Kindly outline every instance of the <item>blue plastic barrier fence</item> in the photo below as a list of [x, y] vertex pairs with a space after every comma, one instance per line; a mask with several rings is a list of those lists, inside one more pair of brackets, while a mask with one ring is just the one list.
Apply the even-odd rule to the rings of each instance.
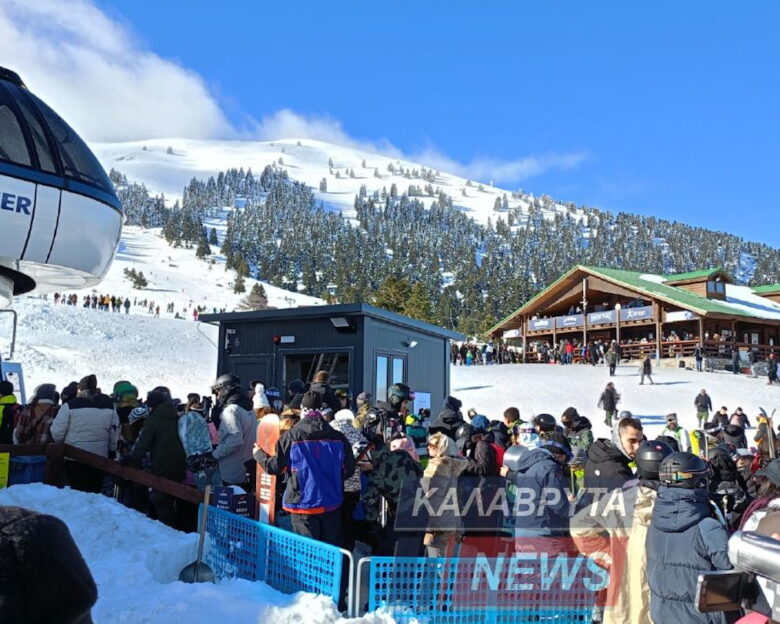
[[368, 564], [367, 610], [384, 609], [400, 624], [422, 623], [427, 624], [542, 624], [589, 624], [601, 578], [590, 578], [582, 560], [567, 558], [553, 562], [550, 568], [533, 569], [527, 561], [518, 563], [507, 558], [436, 558], [373, 557], [361, 559], [358, 566], [358, 579], [354, 615], [359, 615], [358, 602], [364, 599], [361, 584], [363, 567]]
[[347, 557], [349, 563], [348, 604], [351, 605], [353, 579], [352, 556], [345, 550], [222, 510], [211, 506], [209, 510], [207, 521], [208, 546], [205, 561], [212, 569], [218, 579], [237, 578], [263, 582], [284, 593], [303, 591], [327, 595], [338, 603], [340, 591], [343, 557]]

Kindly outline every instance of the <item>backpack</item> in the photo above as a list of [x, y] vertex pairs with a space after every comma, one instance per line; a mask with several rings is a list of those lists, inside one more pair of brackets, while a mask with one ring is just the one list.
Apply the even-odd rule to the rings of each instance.
[[501, 445], [491, 441], [491, 445], [495, 451], [496, 455], [496, 463], [499, 470], [503, 466], [503, 462], [505, 451], [506, 449]]
[[2, 415], [0, 421], [0, 444], [13, 444], [13, 431], [17, 424], [23, 410], [22, 406], [16, 403], [12, 404], [3, 405]]

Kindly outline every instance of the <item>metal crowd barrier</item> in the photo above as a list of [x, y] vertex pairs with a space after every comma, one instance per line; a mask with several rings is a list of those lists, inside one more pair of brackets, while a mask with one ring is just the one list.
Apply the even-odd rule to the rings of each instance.
[[230, 578], [240, 578], [252, 581], [261, 581], [284, 593], [303, 591], [330, 596], [338, 604], [341, 591], [341, 581], [343, 557], [347, 558], [349, 569], [346, 600], [351, 612], [353, 603], [354, 561], [351, 553], [340, 548], [210, 506], [207, 521], [207, 550], [204, 560], [212, 569], [219, 580]]

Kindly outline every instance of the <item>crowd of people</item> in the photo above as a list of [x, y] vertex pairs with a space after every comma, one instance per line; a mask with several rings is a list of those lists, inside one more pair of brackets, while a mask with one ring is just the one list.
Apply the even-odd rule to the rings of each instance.
[[492, 340], [486, 343], [480, 344], [464, 342], [460, 344], [452, 341], [451, 348], [450, 361], [452, 365], [463, 365], [463, 366], [520, 363], [522, 359], [521, 353], [517, 348], [506, 343], [495, 344]]
[[[194, 393], [178, 402], [164, 386], [151, 389], [142, 401], [136, 386], [125, 380], [115, 383], [109, 395], [102, 393], [94, 374], [58, 389], [52, 384], [38, 385], [28, 406], [18, 406], [10, 383], [0, 381], [0, 443], [63, 442], [127, 465], [141, 467], [160, 477], [197, 486], [206, 466], [213, 482], [254, 492], [256, 466], [277, 477], [277, 524], [293, 532], [352, 550], [360, 540], [376, 555], [447, 557], [472, 555], [485, 549], [486, 536], [496, 550], [532, 547], [550, 553], [609, 554], [613, 578], [594, 610], [594, 622], [716, 622], [715, 614], [701, 614], [693, 608], [698, 574], [731, 567], [726, 546], [730, 531], [755, 526], [766, 516], [780, 517], [780, 450], [770, 417], [761, 413], [751, 449], [745, 433], [751, 422], [742, 409], [713, 411], [710, 397], [704, 389], [692, 401], [701, 428], [690, 432], [681, 427], [676, 414], [668, 414], [662, 435], [648, 441], [642, 420], [617, 408], [621, 398], [610, 381], [599, 400], [611, 435], [595, 440], [590, 420], [571, 406], [558, 418], [544, 413], [525, 421], [516, 407], [508, 407], [497, 420], [470, 409], [464, 416], [461, 401], [449, 395], [436, 415], [408, 410], [414, 395], [406, 384], [392, 384], [383, 400], [330, 387], [328, 372], [319, 370], [309, 383], [297, 379], [281, 390], [254, 379], [246, 385], [234, 375], [220, 375], [211, 388], [214, 400]], [[84, 464], [66, 460], [65, 473], [71, 487], [90, 492], [103, 492], [172, 526], [183, 529], [192, 527], [194, 510], [182, 501], [131, 482], [119, 482]], [[532, 513], [506, 513], [487, 535], [484, 526], [474, 527], [449, 504], [447, 514], [431, 514], [418, 525], [399, 530], [418, 487], [428, 507], [435, 510], [448, 490], [442, 484], [452, 484], [458, 496], [505, 487], [511, 504], [531, 492], [530, 502], [543, 503]], [[256, 445], [258, 422], [271, 413], [279, 416], [280, 438], [272, 454]], [[210, 450], [193, 456], [181, 424], [197, 421], [209, 430]], [[608, 492], [620, 493], [623, 511], [617, 512]]]
[[[95, 293], [81, 295], [74, 293], [64, 293], [54, 292], [53, 297], [54, 305], [80, 306], [84, 308], [108, 312], [130, 314], [130, 311], [144, 313], [155, 318], [159, 318], [162, 310], [160, 303], [150, 298], [144, 298], [112, 295]], [[196, 322], [201, 314], [208, 311], [207, 307], [203, 305], [196, 306], [191, 302], [181, 310], [177, 310], [175, 302], [168, 302], [164, 308], [165, 312], [177, 319], [191, 318]], [[225, 308], [219, 309], [212, 307], [212, 313], [225, 312]]]

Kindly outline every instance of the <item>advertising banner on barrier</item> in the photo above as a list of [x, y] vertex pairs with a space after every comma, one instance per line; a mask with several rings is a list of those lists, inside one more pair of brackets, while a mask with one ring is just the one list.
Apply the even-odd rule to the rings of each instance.
[[593, 312], [588, 314], [588, 324], [591, 325], [607, 324], [616, 322], [616, 310], [604, 310], [606, 311]]
[[528, 327], [529, 331], [552, 330], [554, 326], [555, 318], [547, 318], [545, 319], [533, 319], [528, 321]]
[[575, 314], [573, 315], [569, 315], [558, 317], [556, 319], [556, 327], [560, 329], [572, 328], [577, 327], [582, 327], [584, 323], [584, 314]]
[[630, 321], [651, 320], [653, 317], [653, 310], [652, 306], [642, 306], [644, 307], [624, 308], [620, 310], [620, 321]]
[[666, 315], [665, 322], [669, 323], [673, 322], [677, 322], [695, 320], [699, 318], [699, 316], [692, 312], [687, 310], [682, 310], [680, 311], [675, 311], [667, 312]]

